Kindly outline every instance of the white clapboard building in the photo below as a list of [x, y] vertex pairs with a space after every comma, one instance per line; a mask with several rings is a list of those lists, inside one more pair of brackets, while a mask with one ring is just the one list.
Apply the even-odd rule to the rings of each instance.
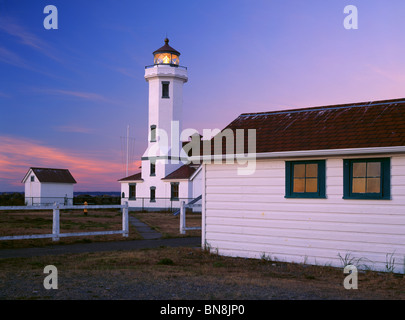
[[182, 129], [183, 86], [188, 80], [187, 68], [179, 65], [180, 53], [169, 45], [169, 41], [166, 37], [164, 46], [153, 52], [155, 64], [145, 67], [145, 78], [149, 86], [148, 146], [142, 157], [141, 171], [120, 179], [122, 202], [128, 201], [129, 209], [145, 209], [180, 208], [180, 201], [189, 202], [201, 195], [201, 181], [199, 165], [188, 164], [187, 154], [183, 151], [183, 147], [187, 142], [192, 133], [187, 137], [181, 137]]
[[69, 205], [73, 205], [73, 188], [76, 181], [73, 177], [68, 169], [43, 168], [31, 167], [27, 172], [22, 181], [25, 185], [25, 202], [27, 206], [36, 205], [47, 205], [55, 203]]
[[[213, 163], [212, 158], [224, 158], [225, 148], [213, 151], [209, 156], [204, 157], [207, 163], [202, 165], [202, 245], [212, 248], [222, 255], [258, 258], [264, 257], [281, 261], [342, 267], [343, 263], [351, 261], [365, 268], [385, 271], [394, 265], [394, 272], [404, 272], [405, 266], [405, 99], [390, 100], [259, 113], [242, 114], [226, 127], [229, 131], [244, 130], [255, 130], [256, 137], [255, 152], [250, 155], [250, 162], [243, 165], [234, 159], [233, 163]], [[240, 169], [250, 167], [249, 173]]]

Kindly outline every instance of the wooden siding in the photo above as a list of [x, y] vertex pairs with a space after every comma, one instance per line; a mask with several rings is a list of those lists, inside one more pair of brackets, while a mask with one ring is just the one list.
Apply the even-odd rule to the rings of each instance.
[[338, 255], [361, 259], [360, 263], [371, 269], [384, 271], [387, 260], [392, 253], [395, 260], [395, 272], [404, 272], [405, 266], [405, 155], [393, 155], [391, 159], [391, 200], [343, 200], [343, 158], [326, 158], [326, 199], [285, 199], [285, 161], [293, 159], [257, 160], [255, 173], [249, 176], [237, 176], [237, 164], [230, 165], [222, 164], [207, 164], [204, 169], [203, 226], [203, 244], [208, 246], [224, 255], [258, 258], [264, 256], [283, 261], [343, 267], [342, 262]]

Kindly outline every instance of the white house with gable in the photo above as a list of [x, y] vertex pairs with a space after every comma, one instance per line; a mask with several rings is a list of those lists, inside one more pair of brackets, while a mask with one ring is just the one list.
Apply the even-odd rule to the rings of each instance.
[[148, 146], [142, 157], [141, 171], [119, 180], [121, 187], [122, 202], [127, 201], [130, 209], [143, 209], [180, 208], [180, 201], [189, 202], [201, 195], [201, 181], [199, 165], [189, 164], [187, 155], [183, 148], [189, 137], [181, 137], [182, 129], [183, 86], [188, 80], [187, 67], [180, 66], [179, 61], [180, 53], [168, 45], [169, 41], [166, 37], [165, 45], [153, 52], [155, 64], [145, 67], [145, 79], [149, 85]]
[[[357, 266], [382, 271], [394, 266], [394, 272], [405, 273], [405, 99], [391, 100], [268, 112], [242, 114], [226, 127], [230, 130], [256, 130], [256, 152], [249, 157], [255, 169], [245, 176], [238, 171], [242, 165], [237, 162], [237, 153], [226, 154], [225, 147], [199, 159], [204, 159], [206, 163], [202, 165], [202, 245], [215, 249], [221, 255], [255, 258], [268, 257], [273, 260], [342, 267], [344, 260], [358, 262]], [[235, 161], [225, 164], [225, 155], [232, 156]], [[223, 159], [222, 163], [214, 163], [213, 158]]]
[[62, 204], [69, 205], [73, 205], [73, 186], [77, 183], [71, 174], [68, 169], [41, 168], [35, 167], [31, 167], [22, 180], [25, 185], [25, 202], [27, 206], [36, 205], [48, 205], [56, 202]]

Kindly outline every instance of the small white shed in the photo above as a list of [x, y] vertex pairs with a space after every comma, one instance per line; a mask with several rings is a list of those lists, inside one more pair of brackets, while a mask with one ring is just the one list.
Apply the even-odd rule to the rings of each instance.
[[237, 170], [243, 166], [235, 161], [229, 164], [214, 163], [212, 159], [215, 154], [225, 159], [225, 148], [206, 156], [203, 164], [202, 235], [202, 244], [217, 250], [219, 254], [233, 256], [257, 258], [265, 256], [282, 261], [341, 267], [345, 261], [358, 262], [360, 267], [384, 271], [393, 267], [395, 272], [405, 273], [405, 99], [392, 100], [250, 114], [242, 114], [226, 127], [232, 131], [252, 129], [256, 131], [256, 151], [251, 159], [253, 169], [249, 175], [240, 175]]
[[24, 177], [22, 181], [25, 185], [25, 201], [26, 205], [48, 205], [56, 202], [62, 204], [69, 205], [73, 205], [73, 186], [77, 183], [71, 174], [68, 169], [41, 168], [35, 167], [31, 167]]

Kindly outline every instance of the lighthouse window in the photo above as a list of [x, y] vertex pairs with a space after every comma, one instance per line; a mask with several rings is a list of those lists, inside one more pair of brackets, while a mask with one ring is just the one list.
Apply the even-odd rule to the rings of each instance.
[[151, 139], [150, 137], [150, 142], [156, 142], [156, 125], [151, 125], [150, 130], [151, 130], [150, 133]]
[[150, 176], [155, 176], [156, 174], [156, 167], [155, 162], [152, 162], [151, 160], [150, 165]]
[[162, 81], [162, 98], [169, 98], [169, 86], [170, 82], [168, 82], [164, 81], [163, 83]]

